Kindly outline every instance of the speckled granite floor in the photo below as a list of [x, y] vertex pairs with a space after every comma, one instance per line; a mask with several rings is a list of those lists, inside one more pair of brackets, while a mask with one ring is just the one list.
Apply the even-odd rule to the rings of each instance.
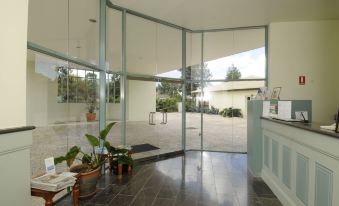
[[[84, 201], [80, 201], [80, 205], [85, 206], [115, 206], [140, 205], [149, 206], [180, 205], [199, 206], [205, 205], [212, 206], [216, 205], [239, 206], [281, 206], [281, 204], [264, 182], [259, 179], [252, 178], [247, 169], [247, 154], [236, 154], [212, 152], [197, 152], [189, 151], [184, 155], [156, 162], [152, 162], [142, 165], [136, 166], [131, 176], [126, 176], [122, 182], [116, 182], [115, 176], [108, 174], [103, 175], [98, 185], [98, 193], [92, 199]], [[72, 197], [68, 196], [55, 204], [58, 206], [65, 206], [72, 205]]]

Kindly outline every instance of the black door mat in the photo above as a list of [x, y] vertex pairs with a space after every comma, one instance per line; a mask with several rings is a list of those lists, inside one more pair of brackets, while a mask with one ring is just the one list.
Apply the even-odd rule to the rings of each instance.
[[141, 144], [137, 145], [133, 145], [131, 146], [132, 148], [132, 152], [135, 153], [146, 152], [148, 151], [160, 149], [160, 148], [157, 147], [150, 144]]

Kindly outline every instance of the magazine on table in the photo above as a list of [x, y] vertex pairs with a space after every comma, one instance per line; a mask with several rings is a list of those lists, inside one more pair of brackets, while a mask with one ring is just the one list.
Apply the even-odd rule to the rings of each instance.
[[74, 185], [76, 181], [75, 177], [76, 173], [64, 172], [66, 173], [56, 174], [47, 174], [31, 179], [31, 187], [34, 188], [49, 191], [59, 191], [66, 188]]

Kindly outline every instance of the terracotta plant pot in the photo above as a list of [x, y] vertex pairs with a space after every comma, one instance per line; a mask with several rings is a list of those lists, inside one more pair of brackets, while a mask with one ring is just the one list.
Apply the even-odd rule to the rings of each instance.
[[89, 198], [95, 195], [96, 193], [96, 187], [100, 172], [100, 167], [92, 171], [88, 172], [80, 172], [87, 168], [87, 166], [82, 164], [81, 165], [77, 165], [73, 167], [70, 168], [70, 171], [73, 172], [80, 173], [79, 181], [80, 183], [80, 187], [79, 198], [82, 199]]
[[93, 121], [97, 120], [96, 119], [96, 113], [87, 113], [86, 116], [88, 122]]
[[[115, 159], [110, 159], [110, 161], [108, 162], [110, 162], [109, 166], [110, 172], [111, 172], [116, 175], [118, 175], [118, 161]], [[123, 175], [128, 173], [128, 165], [126, 164], [122, 164], [122, 173]], [[134, 167], [132, 166], [131, 166], [132, 168]]]
[[128, 165], [128, 174], [130, 175], [132, 172], [132, 166], [130, 165]]
[[118, 163], [118, 173], [117, 177], [118, 179], [122, 179], [122, 176], [123, 172], [122, 174], [123, 170], [123, 166], [122, 163]]

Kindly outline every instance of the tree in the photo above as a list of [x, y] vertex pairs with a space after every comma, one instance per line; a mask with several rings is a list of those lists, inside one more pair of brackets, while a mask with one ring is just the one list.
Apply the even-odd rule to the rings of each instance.
[[[200, 64], [196, 65], [188, 66], [185, 70], [186, 80], [196, 80], [191, 82], [186, 85], [186, 91], [189, 96], [193, 90], [194, 91], [200, 88], [201, 88], [201, 81], [200, 83], [201, 78], [201, 74], [203, 75], [203, 79], [205, 80], [209, 80], [212, 76], [212, 74], [209, 69], [207, 64], [205, 62], [203, 66], [203, 70], [201, 73], [201, 69]], [[203, 86], [205, 87], [209, 84], [207, 82], [203, 82]]]
[[171, 96], [179, 95], [179, 92], [182, 90], [181, 85], [181, 84], [172, 83], [168, 82], [161, 82], [157, 87], [157, 92], [160, 94], [165, 94]]
[[241, 78], [241, 72], [232, 64], [233, 65], [229, 67], [226, 75], [226, 80], [237, 80]]

